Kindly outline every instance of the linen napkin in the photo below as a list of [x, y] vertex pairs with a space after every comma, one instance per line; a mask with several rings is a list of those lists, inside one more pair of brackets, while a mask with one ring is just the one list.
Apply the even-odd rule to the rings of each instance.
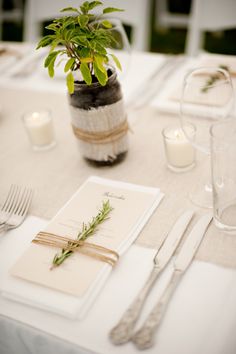
[[[64, 287], [66, 282], [65, 278], [59, 278], [62, 284], [62, 289], [53, 283], [50, 289], [50, 284], [46, 281], [45, 285], [43, 278], [36, 279], [37, 275], [33, 272], [35, 279], [32, 278], [31, 269], [29, 269], [29, 274], [23, 272], [22, 271], [21, 263], [31, 265], [32, 270], [35, 266], [36, 258], [31, 259], [28, 255], [33, 255], [31, 248], [28, 248], [9, 272], [18, 276], [16, 277], [8, 273], [5, 277], [0, 289], [4, 297], [62, 315], [69, 318], [82, 318], [88, 310], [102, 288], [107, 278], [112, 271], [111, 266], [107, 264], [96, 264], [96, 267], [100, 267], [95, 277], [87, 287], [82, 286], [83, 290], [79, 296], [67, 291]], [[124, 197], [129, 197], [129, 193], [132, 191], [140, 204], [143, 200], [138, 197], [146, 194], [148, 202], [143, 205], [144, 206], [135, 221], [126, 233], [124, 238], [117, 245], [116, 251], [121, 255], [125, 252], [136, 238], [143, 227], [151, 215], [162, 199], [163, 195], [158, 189], [146, 187], [94, 177], [90, 177], [59, 213], [53, 219], [46, 228], [53, 224], [58, 217], [68, 209], [78, 195], [82, 197], [82, 192], [88, 191], [91, 187], [91, 185], [100, 187], [109, 193], [119, 192], [123, 191]], [[82, 264], [77, 264], [81, 272], [78, 277], [77, 268], [76, 273], [77, 277], [74, 281], [83, 283], [83, 279], [86, 279], [86, 269], [82, 267], [86, 264], [99, 261], [90, 260], [84, 255], [84, 264], [81, 255], [75, 254], [74, 259], [71, 263], [73, 267], [69, 268], [69, 260], [65, 267], [68, 277], [73, 277], [76, 263], [72, 263], [79, 259]], [[106, 228], [110, 228], [115, 218], [115, 213], [110, 219], [110, 224], [107, 224]], [[86, 205], [88, 209], [90, 204], [94, 202], [91, 198], [90, 202]], [[124, 216], [122, 221], [120, 218], [117, 222], [124, 223]], [[110, 194], [110, 199], [115, 198], [115, 195]], [[92, 242], [99, 240], [99, 235]], [[46, 246], [45, 251], [47, 255], [48, 250]], [[125, 208], [124, 213], [128, 216]], [[53, 274], [53, 270], [50, 275]]]
[[[183, 84], [184, 77], [187, 73], [195, 68], [202, 67], [218, 67], [224, 65], [229, 68], [233, 84], [233, 86], [236, 86], [236, 59], [234, 56], [213, 54], [204, 54], [196, 58], [190, 59], [178, 70], [174, 74], [166, 84], [161, 94], [157, 97], [152, 100], [151, 105], [161, 111], [166, 113], [179, 114], [180, 104], [180, 100]], [[202, 104], [202, 110], [199, 106], [198, 111], [199, 113], [204, 112], [206, 103], [204, 100], [204, 95], [202, 94], [196, 102], [189, 102], [189, 111], [195, 111], [195, 104], [198, 103]], [[225, 101], [225, 97], [219, 91], [219, 99], [217, 103], [219, 107], [223, 105]]]
[[17, 63], [22, 54], [19, 50], [11, 46], [6, 46], [0, 45], [0, 73], [3, 73]]

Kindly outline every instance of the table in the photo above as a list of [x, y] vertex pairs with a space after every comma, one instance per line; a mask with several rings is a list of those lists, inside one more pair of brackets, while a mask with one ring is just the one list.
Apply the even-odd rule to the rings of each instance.
[[[164, 114], [150, 107], [129, 111], [129, 121], [133, 131], [130, 135], [130, 149], [126, 160], [121, 164], [111, 168], [97, 169], [86, 164], [79, 154], [68, 123], [68, 110], [64, 84], [60, 79], [53, 83], [37, 70], [32, 76], [13, 80], [5, 76], [0, 81], [0, 95], [3, 107], [1, 136], [4, 149], [0, 150], [2, 167], [0, 192], [4, 191], [11, 181], [23, 184], [27, 180], [37, 191], [30, 215], [21, 228], [11, 231], [1, 239], [0, 246], [2, 253], [0, 273], [6, 271], [8, 262], [12, 261], [9, 252], [9, 245], [14, 239], [20, 252], [25, 248], [35, 232], [40, 229], [66, 201], [89, 175], [96, 174], [103, 177], [121, 180], [160, 188], [166, 195], [162, 203], [142, 232], [136, 242], [125, 255], [115, 273], [109, 280], [86, 318], [82, 321], [73, 321], [13, 302], [0, 297], [0, 352], [4, 354], [13, 353], [108, 353], [125, 353], [130, 354], [139, 352], [130, 343], [121, 347], [116, 347], [109, 343], [107, 334], [111, 327], [116, 323], [143, 283], [152, 265], [152, 258], [156, 248], [160, 246], [166, 231], [177, 214], [191, 207], [187, 195], [192, 183], [197, 179], [202, 170], [205, 157], [199, 156], [197, 168], [185, 174], [176, 174], [166, 169], [161, 133], [162, 128], [177, 119], [172, 115]], [[236, 319], [235, 312], [236, 279], [235, 242], [230, 236], [218, 237], [213, 225], [199, 250], [197, 257], [184, 277], [173, 298], [157, 335], [155, 348], [146, 352], [168, 354], [184, 353], [231, 354], [236, 353], [236, 343], [234, 332]], [[57, 138], [57, 145], [54, 149], [43, 154], [36, 154], [31, 151], [20, 121], [21, 114], [35, 105], [48, 105], [52, 108]], [[157, 283], [141, 320], [147, 313], [152, 304], [160, 294], [170, 275], [171, 263]], [[157, 63], [161, 63], [164, 57], [160, 55], [135, 53], [134, 60], [138, 66], [144, 60], [150, 63], [149, 67], [153, 69]], [[131, 89], [141, 80], [135, 76], [123, 85], [126, 100]], [[209, 253], [212, 237], [217, 239], [214, 249]], [[126, 267], [133, 260], [136, 269]], [[132, 287], [125, 286], [132, 279]], [[196, 208], [199, 215], [205, 211]], [[138, 257], [142, 257], [142, 262], [137, 262]], [[10, 104], [14, 96], [14, 105]], [[223, 251], [227, 249], [227, 258]], [[10, 134], [11, 139], [4, 138]], [[115, 290], [118, 283], [119, 289]], [[17, 159], [18, 165], [14, 164]]]

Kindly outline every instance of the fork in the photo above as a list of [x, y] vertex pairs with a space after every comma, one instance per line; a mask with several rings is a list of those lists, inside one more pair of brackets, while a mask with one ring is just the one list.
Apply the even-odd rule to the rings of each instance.
[[0, 225], [0, 232], [4, 232], [10, 229], [16, 228], [17, 227], [21, 225], [25, 218], [29, 209], [31, 202], [33, 194], [33, 190], [32, 189], [24, 188], [22, 191], [20, 187], [19, 186], [17, 202], [11, 210], [9, 217], [5, 222]]
[[4, 224], [9, 218], [11, 214], [14, 210], [17, 205], [20, 192], [20, 187], [16, 185], [11, 185], [7, 196], [0, 210], [0, 225]]

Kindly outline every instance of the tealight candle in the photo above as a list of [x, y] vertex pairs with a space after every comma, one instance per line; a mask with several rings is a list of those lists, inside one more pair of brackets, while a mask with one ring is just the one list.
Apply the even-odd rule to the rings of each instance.
[[32, 145], [34, 150], [45, 150], [50, 148], [55, 145], [54, 132], [52, 118], [50, 112], [46, 110], [40, 110], [38, 111], [34, 111], [26, 113], [23, 117], [23, 121], [30, 141]]
[[[162, 132], [163, 137], [168, 168], [176, 172], [183, 172], [188, 170], [192, 168], [195, 164], [195, 149], [190, 143], [185, 136], [181, 128], [179, 127], [166, 127]], [[194, 126], [190, 125], [185, 127], [189, 134], [195, 135], [195, 130]]]

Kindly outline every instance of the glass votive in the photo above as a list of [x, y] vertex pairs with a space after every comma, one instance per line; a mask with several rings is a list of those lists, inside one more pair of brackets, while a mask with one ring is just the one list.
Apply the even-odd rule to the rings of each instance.
[[[169, 126], [164, 128], [162, 132], [163, 140], [164, 141], [165, 153], [167, 161], [167, 167], [171, 170], [175, 172], [184, 172], [189, 170], [194, 167], [195, 163], [195, 149], [187, 139], [184, 134], [183, 130], [178, 126]], [[185, 126], [185, 129], [188, 129], [188, 135], [192, 136], [194, 141], [195, 132], [195, 128], [193, 125]]]
[[56, 145], [53, 125], [52, 116], [49, 110], [43, 109], [32, 111], [26, 112], [23, 116], [23, 122], [29, 139], [33, 149], [37, 151], [47, 150], [51, 148]]

